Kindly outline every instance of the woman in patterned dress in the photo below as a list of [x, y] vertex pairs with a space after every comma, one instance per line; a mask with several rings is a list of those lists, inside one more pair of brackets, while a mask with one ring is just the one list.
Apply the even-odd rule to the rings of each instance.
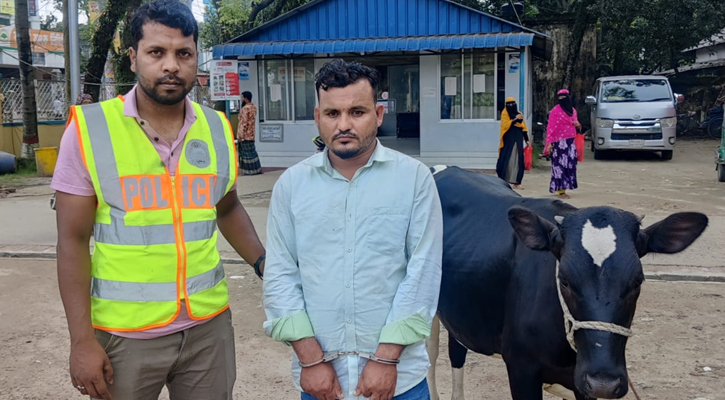
[[578, 188], [576, 171], [577, 165], [577, 149], [575, 145], [575, 137], [581, 126], [577, 118], [577, 113], [573, 106], [568, 90], [562, 89], [557, 93], [558, 99], [558, 105], [553, 108], [549, 115], [544, 153], [551, 155], [551, 179], [549, 191], [564, 199], [570, 199], [567, 190], [572, 190]]

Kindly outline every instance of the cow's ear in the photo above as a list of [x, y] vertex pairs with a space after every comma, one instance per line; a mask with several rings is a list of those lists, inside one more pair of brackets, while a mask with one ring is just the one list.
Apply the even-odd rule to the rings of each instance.
[[545, 250], [550, 251], [555, 249], [555, 242], [558, 237], [558, 229], [550, 222], [527, 208], [515, 206], [508, 210], [508, 215], [509, 221], [518, 237], [528, 247], [534, 250]]
[[637, 243], [637, 248], [640, 258], [649, 253], [656, 253], [671, 254], [681, 252], [693, 243], [702, 233], [708, 225], [708, 217], [701, 213], [689, 212], [673, 214], [661, 221], [652, 225], [644, 230], [640, 231]]

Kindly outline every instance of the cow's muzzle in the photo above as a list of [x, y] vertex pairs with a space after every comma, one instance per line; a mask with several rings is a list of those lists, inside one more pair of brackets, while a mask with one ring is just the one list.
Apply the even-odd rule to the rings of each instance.
[[594, 374], [596, 375], [585, 374], [584, 379], [584, 388], [583, 392], [590, 397], [602, 399], [618, 399], [624, 397], [628, 391], [627, 378], [621, 376], [617, 377], [609, 376], [605, 374]]

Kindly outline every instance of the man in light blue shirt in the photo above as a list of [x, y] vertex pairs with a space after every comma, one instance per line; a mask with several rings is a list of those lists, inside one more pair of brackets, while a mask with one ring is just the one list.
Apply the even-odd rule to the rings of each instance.
[[267, 229], [267, 255], [264, 280], [265, 332], [275, 340], [291, 344], [294, 349], [293, 378], [304, 400], [364, 399], [381, 400], [424, 400], [430, 398], [425, 378], [429, 365], [424, 339], [430, 335], [432, 319], [436, 311], [441, 277], [442, 239], [442, 214], [438, 194], [430, 171], [418, 161], [382, 146], [375, 137], [383, 119], [384, 108], [376, 103], [377, 75], [374, 69], [358, 64], [335, 60], [323, 66], [316, 78], [319, 106], [315, 110], [315, 119], [326, 150], [288, 169], [275, 185], [270, 206]]

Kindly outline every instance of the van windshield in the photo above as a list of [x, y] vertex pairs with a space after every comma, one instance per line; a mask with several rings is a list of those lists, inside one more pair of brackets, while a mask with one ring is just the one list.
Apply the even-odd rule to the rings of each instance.
[[603, 81], [602, 84], [601, 101], [605, 103], [634, 102], [643, 102], [672, 101], [672, 97], [667, 80], [645, 79], [623, 79], [625, 80]]

